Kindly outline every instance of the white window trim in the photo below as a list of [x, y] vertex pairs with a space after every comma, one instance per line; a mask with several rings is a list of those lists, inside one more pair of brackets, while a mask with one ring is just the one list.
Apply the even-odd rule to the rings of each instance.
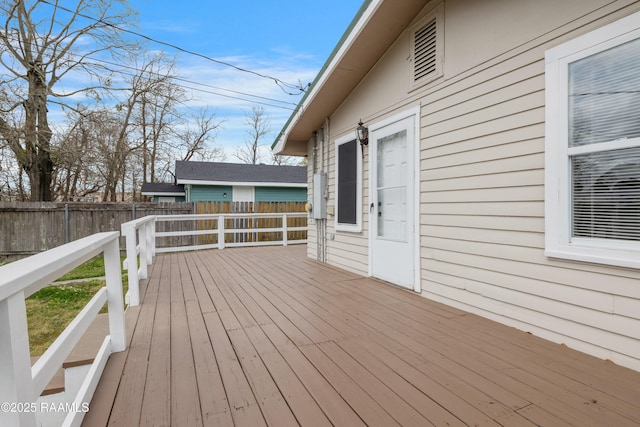
[[[571, 200], [569, 155], [580, 153], [583, 147], [568, 148], [568, 65], [575, 61], [640, 37], [640, 13], [636, 13], [548, 50], [545, 54], [545, 81], [546, 87], [545, 112], [545, 253], [548, 257], [634, 268], [640, 268], [640, 243], [590, 238], [572, 238], [570, 218]], [[614, 146], [640, 146], [640, 139], [636, 138], [631, 140], [607, 142], [586, 150], [610, 149]]]
[[348, 135], [340, 138], [335, 141], [335, 196], [334, 200], [335, 206], [335, 221], [334, 225], [336, 231], [353, 232], [362, 232], [362, 148], [360, 144], [356, 144], [357, 148], [356, 159], [356, 164], [357, 170], [356, 175], [357, 179], [356, 190], [356, 224], [341, 223], [337, 222], [339, 217], [338, 194], [339, 170], [338, 166], [339, 160], [339, 146], [345, 143], [351, 142], [355, 139], [355, 135]]

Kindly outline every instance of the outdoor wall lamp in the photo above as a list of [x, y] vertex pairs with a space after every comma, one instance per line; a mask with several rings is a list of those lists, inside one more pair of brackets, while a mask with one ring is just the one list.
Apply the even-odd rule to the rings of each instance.
[[357, 140], [360, 144], [362, 146], [368, 145], [368, 128], [364, 126], [361, 120], [360, 120], [356, 129], [356, 138]]

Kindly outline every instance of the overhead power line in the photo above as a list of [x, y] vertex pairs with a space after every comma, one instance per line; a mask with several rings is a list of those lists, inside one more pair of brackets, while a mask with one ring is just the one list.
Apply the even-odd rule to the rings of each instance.
[[[243, 97], [230, 95], [185, 85], [183, 84], [178, 84], [181, 88], [197, 91], [227, 98], [240, 100], [273, 107], [290, 110], [294, 110], [297, 104], [290, 102], [262, 96], [240, 91], [215, 86], [175, 76], [168, 76], [173, 80], [192, 85], [201, 86], [207, 88], [225, 91], [247, 97], [256, 98], [254, 99], [248, 99]], [[136, 72], [142, 71], [135, 67], [124, 65], [101, 59], [96, 59], [91, 59], [96, 62], [118, 67]], [[152, 74], [161, 77], [161, 73], [150, 71], [146, 71], [147, 74]], [[122, 74], [126, 74], [130, 76], [135, 76], [135, 73], [121, 71]], [[286, 105], [275, 105], [264, 101], [280, 103]], [[256, 99], [263, 101], [256, 101]]]
[[[96, 18], [83, 14], [60, 5], [52, 3], [47, 0], [40, 0], [41, 2], [50, 6], [102, 24], [123, 32], [134, 35], [157, 44], [163, 45], [184, 53], [202, 58], [208, 61], [212, 62], [235, 69], [239, 71], [255, 75], [259, 77], [271, 80], [277, 85], [286, 93], [290, 95], [298, 95], [306, 90], [303, 85], [298, 85], [285, 82], [275, 77], [219, 60], [198, 52], [192, 51], [170, 43], [153, 38], [141, 33], [121, 27], [98, 18]], [[290, 92], [284, 88], [295, 89], [298, 93]]]
[[[227, 98], [240, 100], [262, 105], [294, 111], [297, 104], [293, 102], [285, 101], [277, 99], [221, 87], [191, 80], [173, 75], [170, 75], [169, 78], [175, 81], [217, 90], [225, 91], [246, 97], [250, 97], [255, 99], [249, 99], [217, 92], [176, 83], [176, 85], [185, 89], [214, 95]], [[92, 57], [90, 61], [82, 61], [86, 64], [92, 64], [96, 65], [101, 64], [117, 67], [123, 69], [118, 73], [134, 77], [138, 73], [144, 71], [138, 68], [120, 63], [116, 63], [105, 59]], [[161, 73], [148, 70], [144, 70], [146, 74], [161, 76]], [[67, 55], [76, 57], [80, 56], [72, 52], [68, 52]], [[274, 102], [285, 105], [275, 105], [268, 102]], [[13, 40], [17, 42], [18, 38]], [[123, 70], [132, 70], [132, 72]]]

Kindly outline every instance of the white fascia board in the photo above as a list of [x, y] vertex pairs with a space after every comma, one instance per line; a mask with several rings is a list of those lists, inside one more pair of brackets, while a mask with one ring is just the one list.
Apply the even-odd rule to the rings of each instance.
[[327, 80], [335, 71], [338, 65], [352, 46], [355, 40], [361, 31], [366, 25], [383, 0], [373, 0], [354, 27], [333, 57], [332, 59], [318, 79], [312, 86], [309, 94], [298, 107], [297, 111], [272, 151], [277, 154], [283, 151], [292, 128], [296, 125], [307, 109], [308, 105], [312, 103], [317, 95], [322, 89]]
[[284, 187], [307, 188], [309, 184], [305, 183], [297, 183], [275, 182], [243, 182], [221, 181], [190, 180], [182, 180], [178, 179], [178, 184], [205, 185], [228, 186], [242, 186], [265, 187]]
[[145, 196], [185, 196], [185, 192], [142, 192], [141, 194]]

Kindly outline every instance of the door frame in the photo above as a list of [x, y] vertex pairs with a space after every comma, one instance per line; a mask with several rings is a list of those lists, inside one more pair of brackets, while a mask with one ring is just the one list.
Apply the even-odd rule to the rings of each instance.
[[[412, 155], [414, 168], [413, 179], [413, 216], [414, 228], [412, 231], [413, 235], [413, 264], [414, 268], [413, 277], [413, 291], [420, 293], [422, 289], [421, 284], [420, 269], [420, 242], [421, 238], [420, 227], [420, 115], [421, 107], [418, 105], [377, 122], [369, 126], [370, 133], [396, 122], [413, 117], [414, 123], [414, 134], [411, 138], [413, 149], [408, 151]], [[374, 168], [377, 162], [372, 157], [372, 150], [368, 150], [369, 171], [368, 176], [369, 182], [368, 197], [370, 201], [375, 199], [374, 190], [375, 192], [374, 175]], [[372, 254], [373, 250], [374, 228], [371, 222], [376, 219], [369, 217], [368, 236], [368, 275], [373, 277]]]

